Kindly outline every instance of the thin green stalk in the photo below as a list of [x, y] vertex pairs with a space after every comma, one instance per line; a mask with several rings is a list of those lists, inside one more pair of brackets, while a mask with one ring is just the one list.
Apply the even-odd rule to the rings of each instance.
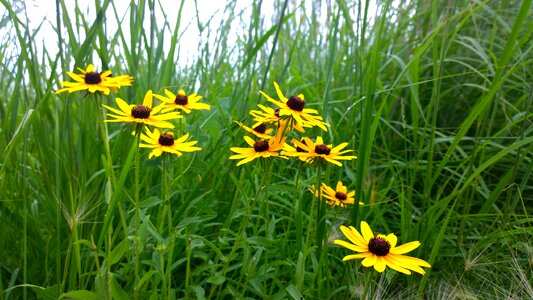
[[[174, 238], [174, 231], [172, 219], [172, 208], [170, 198], [169, 183], [169, 179], [173, 175], [172, 168], [169, 167], [169, 163], [170, 157], [164, 153], [162, 161], [162, 172], [163, 198], [167, 207], [168, 229], [168, 243], [167, 247], [168, 251], [167, 266], [163, 282], [164, 289], [168, 290], [167, 291], [167, 296], [169, 300], [171, 297], [171, 272], [170, 267], [173, 260]], [[162, 216], [163, 220], [166, 216]]]
[[322, 160], [317, 160], [317, 166], [316, 185], [315, 187], [318, 192], [318, 196], [315, 192], [315, 197], [318, 204], [316, 224], [317, 228], [316, 233], [316, 243], [318, 248], [317, 255], [320, 258], [322, 250], [323, 239], [325, 228], [325, 222], [324, 218], [325, 212], [325, 204], [322, 200], [321, 185], [321, 179], [323, 164]]
[[139, 154], [140, 137], [143, 127], [143, 123], [137, 125], [135, 137], [135, 151], [134, 174], [135, 180], [134, 184], [135, 208], [135, 268], [134, 291], [134, 299], [138, 299], [139, 295], [138, 286], [140, 271], [140, 256], [141, 252], [140, 245], [141, 244], [139, 232], [140, 226], [140, 184], [139, 180], [140, 168], [140, 152]]
[[297, 195], [295, 210], [295, 217], [296, 237], [296, 241], [298, 252], [303, 251], [303, 226], [302, 222], [303, 206], [303, 194], [300, 189], [300, 178], [303, 165], [301, 162], [299, 165], [296, 176], [295, 181], [295, 188]]
[[188, 238], [186, 242], [186, 255], [187, 259], [186, 264], [186, 274], [185, 278], [186, 278], [185, 282], [185, 286], [186, 296], [189, 289], [188, 287], [189, 287], [191, 279], [191, 263], [192, 251], [192, 247], [191, 238]]
[[108, 291], [107, 285], [104, 279], [105, 278], [102, 273], [101, 270], [99, 259], [98, 250], [95, 243], [94, 244], [94, 239], [91, 235], [91, 248], [93, 252], [97, 271], [97, 273], [96, 277], [101, 287], [101, 289], [105, 294], [105, 299], [110, 299], [109, 289]]
[[266, 219], [265, 237], [267, 238], [266, 233], [267, 235], [270, 222], [270, 213], [268, 193], [268, 189], [270, 182], [272, 170], [273, 163], [273, 159], [269, 159], [263, 167], [264, 167], [264, 172], [263, 176], [267, 178], [266, 179], [264, 185], [265, 186], [260, 186], [259, 189], [263, 189], [265, 191], [262, 193], [263, 197], [262, 201], [261, 201], [263, 209], [263, 215]]
[[[111, 184], [111, 195], [116, 188], [116, 179], [113, 167], [113, 162], [110, 148], [109, 143], [109, 135], [107, 125], [108, 124], [104, 122], [105, 118], [105, 112], [102, 108], [103, 101], [102, 97], [98, 94], [94, 94], [96, 99], [97, 123], [99, 128], [100, 138], [103, 142], [105, 154], [105, 160], [102, 159], [104, 163], [104, 168], [107, 172], [108, 178]], [[127, 223], [124, 212], [121, 205], [118, 207], [122, 228], [123, 228], [124, 236], [128, 236], [128, 232]]]

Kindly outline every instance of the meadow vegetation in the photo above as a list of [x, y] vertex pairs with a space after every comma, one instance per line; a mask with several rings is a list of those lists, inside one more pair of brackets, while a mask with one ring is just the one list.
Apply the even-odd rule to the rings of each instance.
[[[23, 1], [0, 0], [4, 9], [1, 18], [0, 123], [0, 299], [132, 299], [206, 299], [533, 299], [533, 218], [533, 12], [531, 0], [473, 1], [379, 0], [375, 14], [365, 9], [364, 1], [250, 1], [245, 10], [236, 9], [237, 0], [227, 0], [221, 23], [182, 13], [183, 0], [173, 7], [179, 11], [177, 20], [168, 18], [159, 0], [132, 1], [126, 14], [120, 14], [112, 0], [94, 0], [95, 19], [86, 17], [83, 8], [67, 9], [74, 1], [56, 0], [55, 34], [60, 42], [57, 55], [37, 46], [36, 30], [29, 30]], [[248, 147], [242, 138], [247, 133], [235, 120], [251, 127], [257, 104], [274, 107], [259, 91], [276, 98], [275, 81], [287, 96], [304, 94], [307, 108], [317, 109], [329, 128], [305, 128], [305, 136], [335, 145], [346, 142], [358, 159], [342, 160], [340, 167], [333, 164], [307, 164], [296, 158], [264, 157], [236, 166], [231, 147]], [[116, 98], [140, 105], [148, 90], [163, 96], [165, 89], [199, 94], [210, 109], [195, 110], [172, 122], [179, 137], [187, 133], [200, 149], [179, 156], [167, 153], [149, 159], [150, 149], [138, 148], [132, 125], [102, 122], [110, 111], [101, 104], [117, 108]], [[375, 233], [396, 234], [399, 244], [420, 240], [421, 245], [408, 254], [430, 263], [424, 274], [405, 275], [389, 268], [381, 273], [361, 265], [361, 260], [341, 260], [352, 253], [334, 240], [346, 240], [340, 226], [359, 226], [365, 220]], [[133, 83], [107, 95], [84, 91], [56, 94], [70, 73], [91, 64], [99, 71], [112, 70], [112, 76], [132, 75]], [[323, 183], [334, 188], [339, 179], [354, 195], [354, 202], [362, 205], [330, 206], [316, 199], [312, 190]], [[192, 44], [181, 35], [195, 26], [208, 43]], [[195, 49], [197, 55], [186, 64], [177, 64], [179, 48]], [[265, 6], [274, 6], [271, 20], [264, 15]], [[120, 24], [115, 31], [105, 25], [110, 19]]]

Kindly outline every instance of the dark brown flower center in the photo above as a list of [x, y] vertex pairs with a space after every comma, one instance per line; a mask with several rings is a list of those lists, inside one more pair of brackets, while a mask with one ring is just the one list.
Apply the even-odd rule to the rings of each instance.
[[305, 104], [304, 100], [297, 96], [291, 96], [287, 101], [286, 103], [288, 107], [295, 111], [303, 111]]
[[184, 105], [188, 104], [188, 96], [186, 95], [178, 94], [175, 99], [175, 104], [180, 105]]
[[131, 115], [135, 118], [140, 119], [146, 119], [150, 117], [151, 109], [152, 108], [142, 105], [138, 105], [134, 107], [133, 107], [131, 111]]
[[[306, 151], [305, 150], [298, 146], [296, 148], [297, 153], [298, 152], [308, 152]], [[306, 141], [303, 139], [299, 142], [301, 142], [303, 144], [307, 145]]]
[[99, 72], [89, 72], [85, 74], [85, 76], [84, 80], [86, 84], [97, 84], [101, 82], [102, 80]]
[[342, 202], [343, 201], [347, 199], [347, 195], [344, 193], [340, 192], [336, 192], [335, 197], [337, 199]]
[[381, 237], [376, 237], [370, 239], [368, 246], [370, 252], [378, 256], [385, 256], [389, 253], [390, 247], [391, 247], [389, 242], [385, 239]]
[[174, 145], [174, 135], [171, 133], [161, 133], [161, 134], [158, 140], [159, 144], [163, 146], [170, 146]]
[[328, 146], [324, 144], [320, 144], [315, 146], [315, 152], [318, 154], [329, 155], [331, 151], [331, 150]]
[[255, 152], [263, 152], [268, 150], [269, 149], [269, 145], [267, 141], [265, 140], [260, 140], [255, 143], [253, 147], [254, 147]]
[[254, 131], [258, 133], [263, 134], [266, 132], [266, 125], [263, 123], [261, 123], [261, 124], [253, 128]]

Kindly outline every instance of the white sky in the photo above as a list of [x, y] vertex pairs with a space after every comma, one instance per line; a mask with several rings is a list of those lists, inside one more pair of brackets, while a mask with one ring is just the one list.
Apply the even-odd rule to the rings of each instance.
[[[57, 35], [54, 29], [56, 25], [56, 13], [55, 0], [31, 0], [26, 2], [26, 8], [30, 21], [31, 32], [38, 27], [44, 18], [44, 22], [35, 39], [35, 44], [41, 50], [44, 40], [47, 52], [52, 56], [58, 53]], [[183, 40], [194, 47], [180, 47], [179, 63], [185, 65], [195, 55], [198, 43], [207, 42], [201, 39], [197, 24], [196, 16], [195, 1], [186, 0], [183, 7], [180, 31]], [[219, 24], [227, 1], [214, 1], [198, 0], [198, 11], [200, 22], [204, 25], [212, 16], [214, 24]], [[179, 10], [180, 0], [159, 0], [161, 7], [156, 3], [155, 13], [159, 30], [163, 25], [163, 10], [172, 28], [175, 24]], [[130, 1], [124, 0], [113, 1], [108, 8], [106, 14], [106, 25], [109, 32], [115, 32], [118, 27], [112, 5], [116, 7], [117, 15], [129, 24], [129, 9]], [[94, 22], [96, 15], [94, 0], [68, 0], [65, 3], [73, 3], [68, 9], [70, 19], [74, 21], [74, 6], [76, 1], [80, 9], [85, 15], [88, 22]], [[250, 10], [251, 1], [237, 1], [236, 11]], [[268, 15], [272, 15], [272, 6], [267, 4], [261, 9]], [[150, 23], [148, 7], [144, 21], [144, 27], [149, 29]], [[172, 33], [167, 30], [169, 38], [165, 39], [164, 49], [169, 49], [170, 38]], [[129, 26], [122, 24], [125, 37], [129, 37]], [[229, 36], [230, 42], [234, 42], [238, 36]], [[67, 34], [63, 28], [63, 38]]]
[[[54, 29], [56, 25], [56, 0], [21, 0], [26, 7], [31, 34], [40, 24], [41, 26], [34, 39], [37, 54], [42, 53], [42, 48], [44, 44], [47, 52], [52, 58], [58, 54], [57, 34]], [[208, 43], [206, 30], [201, 36], [197, 24], [195, 4], [195, 0], [184, 0], [180, 30], [181, 40], [191, 47], [180, 47], [178, 63], [182, 66], [187, 66], [194, 60], [198, 44]], [[224, 17], [228, 17], [228, 12], [224, 11], [227, 1], [219, 0], [197, 0], [198, 6], [199, 22], [204, 25], [212, 18], [210, 28], [216, 30]], [[232, 29], [228, 37], [229, 46], [235, 43], [243, 33], [242, 24], [246, 24], [251, 17], [253, 0], [235, 0], [236, 6], [233, 11], [235, 15], [242, 13], [232, 24]], [[118, 27], [112, 5], [116, 6], [118, 18], [124, 18], [125, 22], [122, 26], [125, 37], [129, 37], [129, 0], [114, 0], [108, 8], [106, 14], [106, 24], [108, 33], [114, 33]], [[181, 0], [157, 0], [155, 12], [159, 30], [163, 25], [163, 13], [166, 15], [171, 27], [175, 25]], [[89, 26], [94, 22], [96, 15], [95, 0], [65, 0], [71, 21], [75, 22], [74, 8], [76, 3], [84, 15]], [[272, 25], [272, 16], [277, 0], [264, 0], [260, 10], [264, 21], [263, 27], [269, 29]], [[313, 0], [291, 1], [289, 6], [293, 9], [296, 4], [305, 3], [305, 9], [309, 16]], [[326, 30], [326, 5], [322, 4], [322, 11], [317, 12]], [[169, 45], [172, 33], [167, 29], [164, 48], [166, 53]], [[150, 28], [148, 5], [144, 21], [144, 28]], [[376, 9], [375, 0], [370, 5], [370, 16], [374, 16]], [[81, 28], [79, 40], [83, 41], [85, 33]], [[63, 38], [67, 36], [66, 29], [62, 28]], [[5, 8], [1, 5], [0, 13], [5, 14]], [[355, 19], [355, 6], [351, 11]], [[19, 18], [24, 18], [23, 13], [19, 13]], [[98, 58], [95, 52], [93, 58]], [[100, 60], [94, 59], [95, 62]], [[301, 13], [297, 11], [297, 15]]]

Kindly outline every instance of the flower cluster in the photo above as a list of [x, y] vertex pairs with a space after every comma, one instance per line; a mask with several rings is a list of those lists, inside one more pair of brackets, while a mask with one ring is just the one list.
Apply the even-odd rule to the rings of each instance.
[[[230, 150], [236, 153], [229, 159], [239, 159], [237, 166], [250, 162], [258, 158], [280, 157], [286, 159], [294, 157], [307, 164], [318, 163], [320, 169], [322, 165], [329, 163], [341, 167], [342, 161], [356, 159], [356, 155], [351, 155], [352, 150], [346, 149], [349, 144], [345, 142], [335, 145], [326, 143], [321, 136], [317, 136], [314, 140], [306, 136], [290, 139], [290, 144], [285, 142], [291, 134], [304, 134], [306, 130], [315, 127], [327, 132], [329, 124], [325, 122], [316, 109], [306, 108], [305, 96], [301, 94], [285, 97], [278, 84], [274, 81], [274, 86], [278, 100], [262, 91], [258, 91], [275, 107], [270, 107], [259, 104], [257, 109], [249, 111], [255, 124], [248, 126], [240, 122], [235, 122], [250, 135], [243, 138], [250, 147], [231, 147]], [[402, 255], [417, 248], [421, 243], [417, 241], [397, 246], [398, 238], [393, 234], [375, 236], [367, 223], [363, 221], [361, 225], [362, 235], [353, 227], [341, 226], [341, 230], [351, 243], [336, 239], [334, 243], [359, 253], [343, 257], [344, 261], [363, 257], [362, 265], [366, 267], [372, 267], [379, 272], [383, 272], [387, 267], [408, 275], [413, 271], [421, 274], [425, 274], [423, 267], [432, 267], [425, 261], [417, 258]], [[334, 189], [325, 183], [321, 183], [319, 187], [312, 186], [308, 189], [320, 201], [332, 206], [345, 207], [355, 204], [356, 191], [348, 191], [348, 187], [339, 180]], [[323, 242], [318, 238], [317, 243]], [[320, 215], [317, 220], [322, 220]], [[361, 201], [357, 204], [363, 205]]]
[[[173, 94], [170, 90], [164, 89], [165, 95], [153, 94], [152, 90], [148, 90], [144, 96], [142, 104], [129, 104], [118, 96], [115, 100], [117, 108], [102, 104], [110, 113], [106, 114], [111, 118], [103, 122], [117, 122], [138, 124], [136, 133], [140, 134], [140, 139], [144, 142], [138, 146], [152, 149], [149, 158], [161, 156], [165, 152], [181, 156], [183, 152], [191, 152], [201, 150], [201, 148], [196, 146], [196, 141], [187, 141], [189, 134], [185, 134], [174, 140], [174, 133], [170, 131], [161, 131], [156, 128], [169, 129], [174, 129], [175, 125], [168, 121], [182, 118], [180, 110], [188, 114], [193, 110], [210, 110], [210, 105], [198, 102], [203, 98], [195, 93], [187, 95], [183, 89], [179, 90], [177, 94]], [[110, 76], [112, 71], [96, 72], [93, 65], [89, 64], [85, 70], [78, 68], [81, 74], [67, 73], [76, 82], [60, 82], [65, 88], [59, 89], [56, 94], [64, 92], [73, 92], [85, 90], [90, 93], [102, 93], [109, 96], [110, 91], [117, 93], [119, 88], [132, 85], [133, 77], [126, 75], [122, 75], [115, 77]], [[162, 102], [154, 107], [153, 97], [158, 99]], [[155, 127], [152, 131], [148, 126]]]
[[[252, 134], [256, 139], [247, 136], [243, 137], [251, 148], [233, 147], [229, 149], [237, 154], [230, 156], [230, 159], [242, 159], [236, 165], [241, 165], [257, 158], [275, 156], [283, 158], [292, 157], [297, 157], [301, 160], [310, 163], [320, 160], [332, 163], [338, 166], [343, 166], [338, 160], [353, 160], [357, 156], [343, 155], [354, 150], [343, 150], [349, 143], [343, 143], [335, 147], [325, 144], [320, 136], [314, 142], [305, 136], [300, 143], [292, 138], [293, 147], [286, 143], [287, 137], [294, 130], [304, 134], [306, 128], [318, 127], [326, 132], [329, 124], [323, 121], [317, 110], [305, 108], [306, 102], [303, 94], [285, 97], [278, 84], [274, 81], [274, 88], [279, 99], [277, 100], [271, 97], [263, 91], [259, 91], [268, 101], [274, 104], [275, 108], [268, 107], [263, 105], [258, 105], [259, 110], [251, 110], [250, 113], [255, 123], [250, 127], [237, 122], [245, 131]], [[275, 136], [271, 135], [275, 130]]]

